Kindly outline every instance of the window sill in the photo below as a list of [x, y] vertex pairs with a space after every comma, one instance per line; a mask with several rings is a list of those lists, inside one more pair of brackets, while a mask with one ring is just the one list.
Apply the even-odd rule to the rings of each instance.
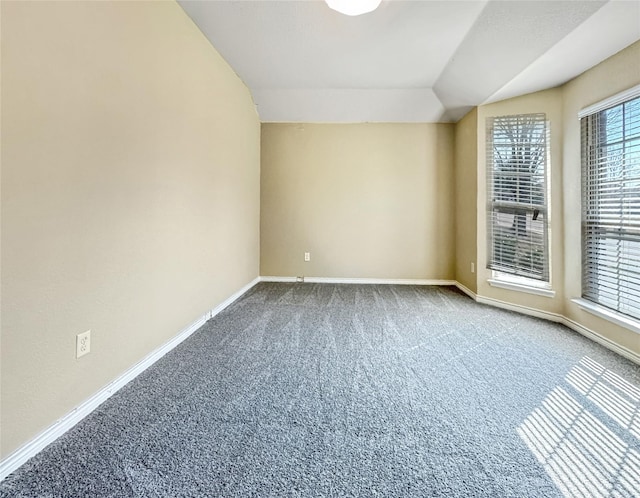
[[585, 311], [599, 317], [639, 334], [640, 334], [640, 321], [634, 319], [582, 298], [575, 298], [570, 300]]
[[488, 282], [491, 286], [505, 289], [537, 295], [551, 298], [555, 297], [555, 291], [547, 288], [511, 282], [506, 280], [498, 279], [492, 278], [494, 279], [488, 279]]

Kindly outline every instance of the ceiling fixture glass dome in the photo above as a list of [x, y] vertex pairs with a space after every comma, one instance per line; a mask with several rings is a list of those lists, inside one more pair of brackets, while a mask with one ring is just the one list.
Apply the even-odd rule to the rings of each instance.
[[324, 0], [330, 8], [346, 15], [355, 16], [370, 12], [376, 9], [380, 4], [382, 0]]

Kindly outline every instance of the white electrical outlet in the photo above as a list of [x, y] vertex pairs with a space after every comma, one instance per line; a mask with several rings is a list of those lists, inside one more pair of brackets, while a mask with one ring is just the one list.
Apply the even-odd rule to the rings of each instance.
[[475, 266], [474, 262], [471, 262], [471, 273], [475, 273]]
[[79, 334], [77, 334], [76, 340], [76, 358], [79, 358], [89, 353], [90, 351], [90, 338], [91, 330], [87, 331]]
[[310, 256], [310, 252], [305, 252], [304, 255], [304, 260], [307, 262], [309, 262], [311, 258]]

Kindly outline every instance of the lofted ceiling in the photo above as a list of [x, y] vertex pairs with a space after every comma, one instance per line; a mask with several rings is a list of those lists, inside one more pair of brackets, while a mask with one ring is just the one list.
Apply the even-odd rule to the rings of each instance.
[[330, 9], [323, 0], [179, 0], [180, 5], [249, 88], [262, 122], [455, 122], [474, 106], [560, 85], [640, 39], [640, 0], [487, 0], [458, 1], [446, 0], [383, 0], [377, 11], [357, 17], [345, 16]]

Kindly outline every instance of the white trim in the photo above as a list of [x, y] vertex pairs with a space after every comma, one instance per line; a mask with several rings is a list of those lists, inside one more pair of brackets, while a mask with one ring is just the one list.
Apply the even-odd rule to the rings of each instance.
[[101, 404], [125, 385], [136, 377], [181, 343], [196, 331], [207, 321], [225, 309], [260, 281], [258, 277], [211, 310], [207, 312], [169, 341], [152, 352], [113, 381], [50, 426], [45, 430], [0, 462], [0, 481], [16, 470], [27, 461], [69, 430], [97, 408]]
[[[390, 279], [368, 278], [345, 278], [323, 277], [310, 277], [304, 276], [304, 283], [320, 283], [343, 284], [367, 284], [398, 285], [447, 286], [455, 286], [457, 281], [451, 280], [425, 279]], [[297, 277], [261, 276], [260, 280], [266, 282], [297, 282]]]
[[602, 345], [607, 348], [637, 364], [640, 365], [640, 355], [616, 343], [594, 331], [568, 318], [564, 317], [562, 323], [573, 330]]
[[455, 285], [456, 287], [475, 301], [477, 300], [477, 295], [476, 293], [472, 291], [464, 285], [457, 281], [456, 280]]
[[297, 279], [296, 277], [290, 277], [270, 276], [263, 276], [259, 277], [261, 282], [275, 282], [290, 283], [294, 283], [298, 280]]
[[640, 334], [640, 322], [632, 318], [626, 316], [602, 306], [582, 298], [575, 298], [570, 300], [585, 311], [601, 318], [607, 320], [636, 333]]
[[588, 116], [617, 105], [634, 98], [640, 96], [640, 84], [633, 87], [587, 107], [579, 111], [578, 115], [578, 119]]
[[367, 278], [343, 278], [321, 277], [305, 277], [304, 281], [308, 283], [323, 283], [346, 284], [370, 284], [393, 285], [408, 285], [431, 286], [455, 286], [455, 280], [407, 279], [389, 279]]
[[480, 296], [477, 296], [476, 301], [485, 304], [497, 307], [548, 320], [553, 322], [560, 323], [580, 334], [600, 344], [606, 348], [622, 356], [639, 365], [640, 365], [640, 355], [616, 343], [596, 332], [560, 314], [539, 310], [525, 306], [517, 305], [494, 299]]
[[488, 283], [492, 286], [509, 290], [521, 292], [538, 295], [546, 297], [551, 298], [555, 297], [555, 291], [547, 288], [530, 285], [522, 284], [499, 279], [488, 279]]
[[559, 323], [561, 323], [564, 318], [562, 315], [555, 313], [537, 309], [526, 306], [510, 303], [495, 299], [482, 296], [477, 296], [476, 301], [483, 304], [487, 304], [492, 306], [517, 312], [527, 315], [536, 317]]

